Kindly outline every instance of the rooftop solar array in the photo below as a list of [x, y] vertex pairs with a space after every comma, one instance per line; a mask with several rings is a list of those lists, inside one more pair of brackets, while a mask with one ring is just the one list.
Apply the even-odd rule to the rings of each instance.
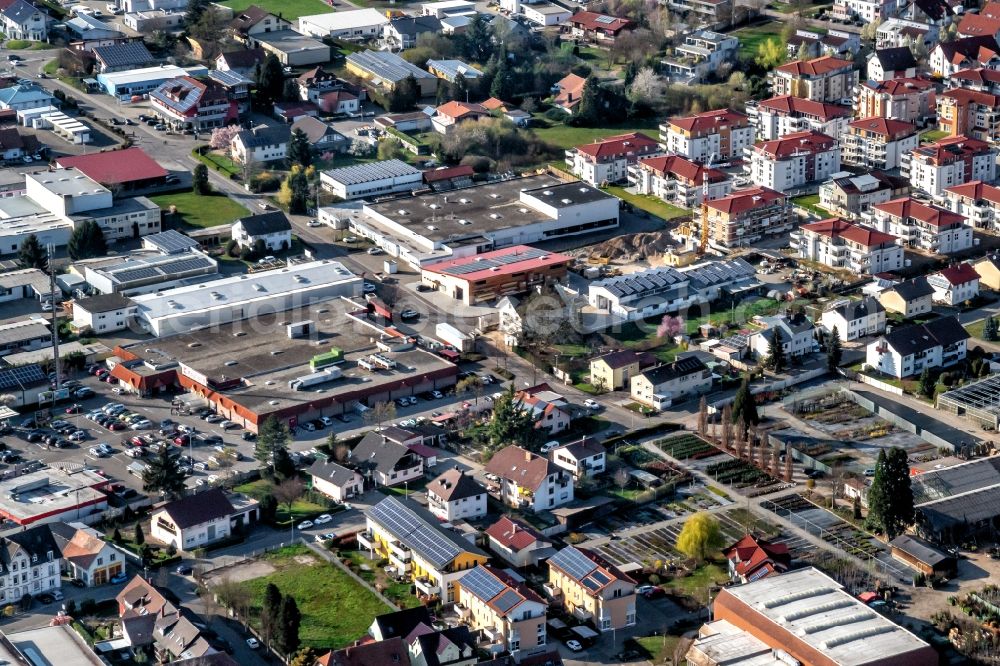
[[419, 170], [397, 159], [392, 159], [364, 164], [360, 164], [326, 171], [325, 175], [337, 182], [347, 185], [355, 185], [388, 178], [419, 174]]
[[609, 25], [614, 23], [619, 19], [609, 16], [604, 15], [596, 17], [594, 22]]
[[193, 239], [175, 230], [172, 229], [150, 235], [143, 238], [143, 243], [154, 247], [163, 254], [177, 254], [198, 247], [199, 243]]
[[477, 566], [464, 575], [459, 581], [461, 586], [466, 590], [480, 599], [487, 602], [493, 599], [507, 588], [507, 585], [498, 579], [486, 569], [480, 566]]
[[437, 524], [435, 519], [421, 516], [418, 512], [395, 497], [389, 497], [377, 504], [366, 513], [369, 517], [383, 526], [400, 542], [435, 566], [440, 567], [445, 566], [463, 551], [455, 542], [443, 533], [443, 529]]
[[177, 279], [185, 276], [190, 273], [213, 271], [217, 265], [214, 260], [209, 257], [197, 253], [190, 254], [159, 256], [146, 259], [131, 260], [97, 271], [104, 274], [111, 280], [122, 285], [126, 285], [138, 282], [151, 281], [165, 281]]
[[547, 256], [551, 253], [535, 248], [529, 248], [523, 251], [489, 258], [481, 257], [468, 263], [450, 267], [445, 272], [454, 275], [463, 275], [497, 267], [501, 267]]
[[512, 608], [522, 601], [521, 595], [516, 591], [512, 589], [508, 589], [501, 596], [493, 601], [492, 604], [499, 612], [506, 613]]
[[0, 390], [13, 389], [24, 389], [47, 381], [47, 377], [39, 365], [29, 365], [8, 368], [0, 370]]
[[665, 267], [651, 269], [598, 281], [594, 286], [604, 287], [608, 292], [617, 297], [655, 294], [688, 282], [687, 278], [674, 268]]
[[553, 564], [573, 578], [579, 581], [587, 577], [594, 569], [598, 568], [596, 563], [595, 563], [576, 548], [569, 546], [558, 552], [548, 561]]
[[[1000, 486], [1000, 457], [989, 457], [938, 470], [932, 470], [913, 477], [912, 487], [915, 505], [961, 495], [967, 500], [971, 493], [995, 486]], [[1000, 506], [996, 509], [1000, 513]]]
[[755, 269], [749, 263], [742, 259], [736, 259], [727, 261], [706, 263], [680, 270], [684, 276], [706, 287], [749, 279], [755, 276]]
[[436, 78], [431, 74], [408, 62], [396, 54], [366, 50], [367, 51], [349, 54], [346, 61], [352, 65], [367, 70], [375, 76], [387, 81], [396, 82], [401, 81], [411, 75], [418, 79]]

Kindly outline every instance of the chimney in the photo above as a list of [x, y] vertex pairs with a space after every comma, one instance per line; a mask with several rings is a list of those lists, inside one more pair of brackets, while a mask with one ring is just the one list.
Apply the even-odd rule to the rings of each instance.
[[532, 459], [533, 455], [530, 451], [526, 450], [525, 451], [525, 460], [529, 463]]

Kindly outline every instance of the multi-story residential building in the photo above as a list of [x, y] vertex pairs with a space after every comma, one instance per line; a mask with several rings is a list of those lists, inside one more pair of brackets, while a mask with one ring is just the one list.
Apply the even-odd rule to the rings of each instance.
[[831, 179], [821, 184], [819, 190], [820, 206], [834, 215], [849, 220], [857, 220], [874, 205], [907, 195], [910, 191], [909, 183], [906, 179], [887, 175], [880, 171], [875, 170], [864, 174], [855, 176], [845, 172], [833, 175]]
[[921, 146], [905, 155], [901, 163], [901, 171], [903, 176], [908, 178], [912, 187], [937, 199], [943, 198], [945, 189], [956, 185], [977, 180], [992, 182], [996, 177], [996, 164], [997, 150], [983, 141], [962, 136], [944, 138], [934, 143]]
[[287, 126], [283, 125], [272, 127], [259, 125], [250, 129], [239, 132], [233, 140], [230, 149], [232, 158], [238, 163], [248, 166], [254, 163], [260, 164], [282, 160], [286, 159], [291, 133]]
[[427, 485], [428, 510], [442, 520], [448, 522], [461, 519], [472, 519], [485, 516], [487, 512], [487, 491], [470, 475], [466, 475], [464, 470], [453, 468], [443, 473]]
[[917, 62], [910, 48], [903, 46], [879, 49], [875, 50], [867, 59], [867, 80], [874, 81], [883, 81], [895, 79], [906, 79], [915, 77], [917, 70]]
[[811, 320], [801, 313], [789, 315], [780, 315], [760, 318], [761, 329], [750, 336], [749, 345], [757, 359], [764, 359], [769, 353], [776, 330], [780, 330], [781, 334], [782, 351], [786, 357], [798, 357], [812, 353], [818, 349], [815, 337], [815, 328]]
[[843, 31], [831, 30], [825, 34], [808, 30], [796, 30], [795, 34], [788, 38], [786, 45], [788, 57], [792, 58], [797, 57], [813, 58], [825, 55], [851, 57], [860, 49], [860, 39], [858, 34]]
[[408, 447], [389, 438], [385, 433], [371, 431], [366, 434], [352, 451], [352, 461], [365, 479], [368, 487], [394, 487], [423, 478], [424, 471], [423, 459]]
[[546, 626], [547, 602], [527, 586], [523, 579], [517, 580], [505, 572], [490, 566], [481, 565], [463, 574], [458, 581], [458, 591], [456, 611], [465, 624], [474, 630], [483, 632], [488, 639], [510, 653], [522, 657], [544, 651], [547, 643]]
[[950, 306], [958, 306], [977, 297], [980, 291], [980, 276], [971, 263], [960, 263], [927, 276], [927, 283], [935, 290], [931, 300]]
[[79, 579], [88, 587], [107, 584], [110, 580], [123, 572], [125, 568], [125, 556], [110, 543], [104, 540], [101, 533], [81, 523], [52, 523], [48, 525], [56, 542], [59, 546], [62, 554], [64, 572], [71, 578]]
[[791, 95], [821, 102], [838, 102], [852, 97], [852, 93], [858, 81], [858, 74], [851, 61], [829, 56], [824, 56], [815, 59], [796, 61], [775, 68], [771, 74], [772, 92], [775, 96]]
[[234, 531], [251, 528], [260, 516], [257, 501], [244, 499], [239, 496], [228, 497], [221, 488], [214, 488], [207, 491], [187, 496], [163, 505], [152, 511], [150, 522], [150, 533], [159, 542], [172, 545], [179, 551], [189, 552], [230, 538]]
[[758, 187], [750, 189], [738, 191], [720, 199], [709, 202], [703, 206], [702, 224], [708, 223], [708, 235], [711, 243], [723, 247], [737, 247], [746, 246], [764, 237], [788, 231], [794, 224], [791, 208], [785, 194], [763, 187]]
[[984, 35], [959, 39], [954, 41], [940, 43], [931, 51], [928, 61], [930, 69], [935, 76], [948, 78], [958, 71], [975, 68], [1000, 69], [1000, 48], [992, 35]]
[[799, 257], [821, 263], [832, 268], [847, 270], [856, 275], [873, 274], [898, 270], [903, 267], [903, 248], [897, 244], [894, 236], [836, 218], [832, 218], [803, 226], [797, 231], [792, 233], [791, 247], [797, 251]]
[[956, 36], [961, 37], [992, 36], [996, 38], [1000, 36], [1000, 8], [996, 2], [988, 2], [978, 13], [968, 12], [964, 13], [958, 25]]
[[576, 479], [590, 476], [594, 477], [605, 472], [607, 468], [607, 457], [606, 450], [603, 444], [594, 439], [588, 439], [585, 435], [582, 439], [557, 447], [549, 452], [550, 459], [557, 465], [571, 472]]
[[986, 229], [995, 231], [1000, 229], [1000, 188], [978, 181], [974, 181], [964, 184], [950, 187], [945, 190], [945, 204], [949, 210], [965, 217], [974, 228]]
[[897, 0], [835, 0], [831, 13], [834, 18], [843, 21], [852, 21], [858, 18], [865, 23], [878, 23], [888, 18], [897, 9]]
[[777, 139], [788, 134], [806, 131], [813, 131], [837, 138], [845, 131], [851, 115], [850, 109], [842, 106], [814, 101], [790, 95], [785, 95], [761, 101], [747, 103], [747, 113], [757, 130], [757, 139], [764, 141]]
[[878, 335], [885, 331], [887, 318], [885, 309], [877, 299], [871, 296], [866, 296], [858, 300], [848, 300], [835, 305], [822, 313], [820, 320], [820, 324], [825, 331], [831, 334], [836, 329], [841, 340], [848, 341], [871, 335]]
[[955, 316], [938, 318], [927, 323], [895, 328], [866, 347], [866, 361], [869, 366], [890, 376], [901, 378], [919, 375], [926, 368], [938, 368], [949, 367], [965, 360], [969, 335]]
[[931, 24], [943, 28], [952, 23], [954, 15], [961, 10], [958, 5], [953, 4], [950, 0], [915, 0], [911, 2], [899, 2], [899, 16], [907, 20]]
[[745, 149], [754, 143], [754, 130], [746, 115], [727, 109], [723, 109], [671, 120], [660, 126], [660, 141], [668, 151], [700, 163], [726, 161], [742, 157]]
[[594, 386], [600, 386], [602, 391], [615, 391], [629, 386], [631, 377], [637, 375], [641, 368], [653, 366], [656, 362], [655, 357], [645, 352], [637, 352], [633, 350], [620, 350], [605, 354], [590, 361], [590, 379]]
[[750, 178], [754, 184], [781, 192], [788, 192], [816, 181], [822, 181], [840, 171], [841, 153], [837, 140], [824, 134], [808, 131], [785, 135], [781, 138], [756, 144], [750, 152]]
[[255, 5], [251, 5], [246, 9], [236, 14], [230, 23], [230, 29], [235, 39], [246, 44], [251, 44], [255, 37], [262, 37], [269, 33], [285, 31], [292, 28], [291, 23], [280, 16], [275, 15]]
[[933, 81], [917, 78], [893, 79], [886, 81], [865, 81], [860, 84], [855, 100], [856, 115], [860, 118], [879, 117], [898, 120], [923, 126], [936, 114], [936, 96]]
[[923, 43], [928, 50], [937, 42], [940, 30], [937, 25], [898, 18], [891, 18], [879, 24], [876, 32], [875, 45], [876, 49], [906, 46], [910, 43]]
[[1000, 96], [990, 93], [959, 88], [955, 88], [944, 92], [937, 96], [937, 118], [939, 129], [948, 133], [949, 136], [967, 136], [994, 144], [1000, 143]]
[[564, 396], [552, 390], [546, 382], [517, 392], [515, 398], [517, 407], [531, 415], [535, 420], [535, 428], [547, 435], [555, 435], [569, 428], [571, 421], [570, 408]]
[[941, 254], [950, 254], [971, 248], [973, 244], [972, 229], [962, 215], [907, 197], [874, 206], [870, 218], [873, 226], [880, 231], [897, 237], [904, 246]]
[[439, 598], [443, 604], [458, 600], [457, 583], [466, 572], [488, 561], [488, 555], [464, 537], [442, 525], [438, 517], [412, 501], [394, 496], [389, 496], [365, 511], [366, 529], [356, 535], [360, 548], [387, 558], [397, 577], [409, 577], [414, 583], [418, 594], [425, 599]]
[[673, 404], [707, 392], [712, 387], [712, 374], [701, 359], [692, 354], [678, 356], [673, 362], [661, 364], [647, 369], [632, 377], [630, 383], [630, 394], [633, 400], [659, 411], [666, 409]]
[[677, 155], [642, 158], [629, 168], [629, 183], [635, 186], [637, 193], [655, 196], [663, 200], [688, 208], [700, 206], [707, 193], [707, 200], [713, 200], [727, 196], [732, 191], [733, 183], [732, 176], [718, 169], [710, 168]]
[[1000, 94], [1000, 70], [980, 68], [962, 70], [955, 73], [949, 78], [949, 82], [954, 86], [966, 89], [995, 94]]
[[876, 117], [872, 117], [851, 122], [846, 133], [842, 138], [842, 159], [843, 163], [868, 169], [890, 170], [898, 168], [901, 164], [903, 155], [917, 147], [919, 140], [917, 126], [903, 121]]
[[677, 13], [684, 13], [693, 15], [700, 22], [705, 24], [710, 29], [718, 29], [728, 27], [732, 21], [734, 4], [732, 0], [666, 0], [665, 4], [673, 11]]
[[537, 511], [554, 508], [572, 501], [574, 494], [574, 485], [572, 475], [545, 458], [520, 447], [512, 445], [497, 451], [486, 466], [486, 471], [499, 477], [500, 495], [504, 504], [517, 508], [527, 508]]
[[489, 549], [501, 559], [514, 567], [537, 566], [541, 561], [554, 553], [551, 540], [520, 519], [503, 516], [484, 531], [489, 540]]
[[698, 30], [686, 36], [684, 42], [673, 49], [673, 53], [666, 56], [662, 62], [667, 68], [667, 74], [673, 80], [691, 83], [699, 82], [711, 72], [715, 72], [722, 63], [731, 61], [739, 47], [739, 40], [734, 36], [706, 30]]
[[224, 126], [228, 121], [238, 119], [238, 111], [230, 100], [225, 88], [211, 79], [199, 80], [189, 76], [169, 80], [148, 95], [153, 109], [168, 125], [175, 129], [190, 129], [201, 131]]
[[27, 595], [37, 595], [43, 592], [59, 589], [61, 585], [60, 570], [61, 572], [60, 550], [48, 525], [39, 525], [20, 529], [0, 535], [0, 571], [4, 574], [0, 578], [0, 602], [8, 605], [18, 603]]
[[557, 602], [568, 612], [578, 619], [592, 621], [600, 632], [617, 630], [636, 625], [636, 608], [635, 581], [593, 551], [568, 545], [548, 560], [549, 574], [548, 587], [554, 592], [558, 591]]
[[885, 289], [878, 294], [880, 302], [887, 311], [901, 314], [906, 319], [929, 313], [932, 308], [933, 289], [927, 281], [926, 277], [922, 276], [911, 280], [900, 282]]
[[641, 133], [634, 132], [610, 137], [594, 143], [582, 145], [566, 151], [566, 163], [574, 174], [582, 180], [594, 186], [625, 181], [629, 174], [629, 167], [635, 164], [640, 158], [660, 152], [660, 147], [657, 141]]

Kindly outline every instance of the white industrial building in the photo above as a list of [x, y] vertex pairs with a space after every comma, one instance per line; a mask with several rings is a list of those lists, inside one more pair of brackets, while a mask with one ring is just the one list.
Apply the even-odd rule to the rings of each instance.
[[17, 114], [18, 121], [21, 125], [35, 129], [48, 129], [68, 142], [77, 145], [90, 143], [91, 137], [91, 128], [76, 118], [70, 117], [53, 106], [20, 110]]
[[157, 66], [123, 71], [98, 74], [96, 78], [100, 86], [110, 95], [121, 98], [125, 98], [135, 95], [142, 95], [150, 92], [169, 80], [186, 76], [198, 77], [207, 75], [208, 71], [206, 67], [198, 65], [183, 67], [165, 64]]
[[345, 218], [337, 217], [343, 213], [333, 209], [321, 209], [319, 218], [342, 226], [346, 224], [354, 234], [367, 238], [390, 255], [399, 258], [418, 269], [423, 265], [448, 259], [459, 258], [505, 247], [614, 229], [619, 225], [619, 199], [579, 181], [566, 182], [549, 175], [536, 175], [470, 187], [445, 193], [430, 193], [364, 205], [360, 214]]
[[377, 38], [381, 35], [383, 26], [389, 22], [388, 18], [381, 12], [372, 8], [366, 8], [357, 10], [333, 12], [316, 15], [303, 16], [298, 19], [298, 33], [319, 38], [331, 38], [352, 41], [358, 41]]
[[83, 266], [83, 273], [86, 280], [96, 292], [103, 294], [119, 293], [126, 295], [137, 295], [180, 286], [189, 281], [203, 281], [218, 273], [218, 265], [216, 260], [200, 252], [193, 251], [182, 254], [166, 255], [162, 254], [130, 256], [110, 263], [104, 262], [97, 266]]
[[355, 165], [321, 172], [320, 180], [322, 188], [345, 200], [381, 196], [411, 191], [421, 188], [423, 183], [422, 172], [415, 168], [397, 159]]
[[245, 319], [253, 319], [259, 314], [281, 312], [306, 306], [313, 302], [341, 297], [359, 297], [362, 292], [362, 281], [339, 262], [322, 260], [248, 275], [237, 275], [203, 283], [137, 296], [133, 300], [137, 307], [136, 318], [150, 333], [161, 337]]

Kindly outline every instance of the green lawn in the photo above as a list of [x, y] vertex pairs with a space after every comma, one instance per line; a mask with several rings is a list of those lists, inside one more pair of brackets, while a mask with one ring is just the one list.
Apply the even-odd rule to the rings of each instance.
[[566, 149], [594, 142], [607, 137], [634, 132], [642, 132], [654, 139], [658, 137], [658, 121], [654, 119], [640, 120], [620, 126], [613, 126], [605, 125], [599, 128], [585, 127], [574, 127], [559, 123], [553, 123], [538, 113], [533, 120], [535, 134], [541, 139], [560, 148]]
[[948, 136], [948, 132], [941, 130], [928, 130], [920, 134], [921, 142], [929, 143], [937, 141]]
[[710, 585], [722, 585], [730, 579], [724, 566], [713, 562], [708, 562], [698, 567], [691, 575], [681, 578], [676, 578], [666, 583], [666, 587], [675, 588], [679, 593], [693, 598], [704, 604], [708, 602], [709, 589]]
[[781, 23], [774, 21], [746, 27], [731, 33], [732, 35], [737, 37], [740, 41], [739, 55], [744, 58], [753, 58], [757, 51], [759, 44], [767, 39], [774, 37], [780, 38], [782, 27]]
[[177, 214], [185, 225], [193, 227], [204, 228], [228, 224], [250, 213], [247, 209], [225, 196], [220, 194], [205, 196], [187, 192], [183, 193], [168, 194], [150, 197], [152, 201], [161, 207], [168, 216], [171, 205], [176, 206]]
[[982, 340], [986, 321], [985, 319], [965, 325], [964, 327], [971, 337]]
[[663, 664], [673, 659], [675, 651], [682, 637], [674, 635], [655, 635], [630, 639], [625, 642], [625, 648], [636, 649], [642, 653], [644, 657], [654, 664]]
[[284, 548], [269, 554], [264, 558], [277, 569], [271, 574], [245, 582], [253, 597], [253, 623], [257, 624], [264, 591], [268, 583], [274, 583], [282, 593], [294, 597], [302, 616], [300, 639], [303, 647], [338, 649], [350, 644], [365, 633], [373, 617], [391, 610], [370, 591], [358, 584], [339, 568], [322, 560], [304, 546], [297, 545]]
[[606, 191], [626, 201], [636, 207], [664, 220], [690, 216], [691, 211], [663, 201], [655, 196], [634, 194], [627, 192], [624, 187], [613, 186], [605, 188]]
[[9, 40], [4, 44], [4, 48], [11, 50], [23, 50], [27, 49], [36, 50], [41, 50], [51, 48], [51, 46], [43, 42], [39, 42], [27, 40]]
[[226, 0], [218, 4], [231, 8], [237, 13], [242, 11], [251, 5], [256, 5], [294, 23], [300, 16], [330, 13], [330, 6], [320, 0]]
[[44, 65], [43, 72], [50, 76], [55, 76], [58, 69], [58, 59], [53, 59]]
[[818, 194], [813, 195], [805, 195], [792, 198], [792, 202], [796, 205], [824, 217], [829, 216], [829, 212], [819, 206], [820, 198]]

